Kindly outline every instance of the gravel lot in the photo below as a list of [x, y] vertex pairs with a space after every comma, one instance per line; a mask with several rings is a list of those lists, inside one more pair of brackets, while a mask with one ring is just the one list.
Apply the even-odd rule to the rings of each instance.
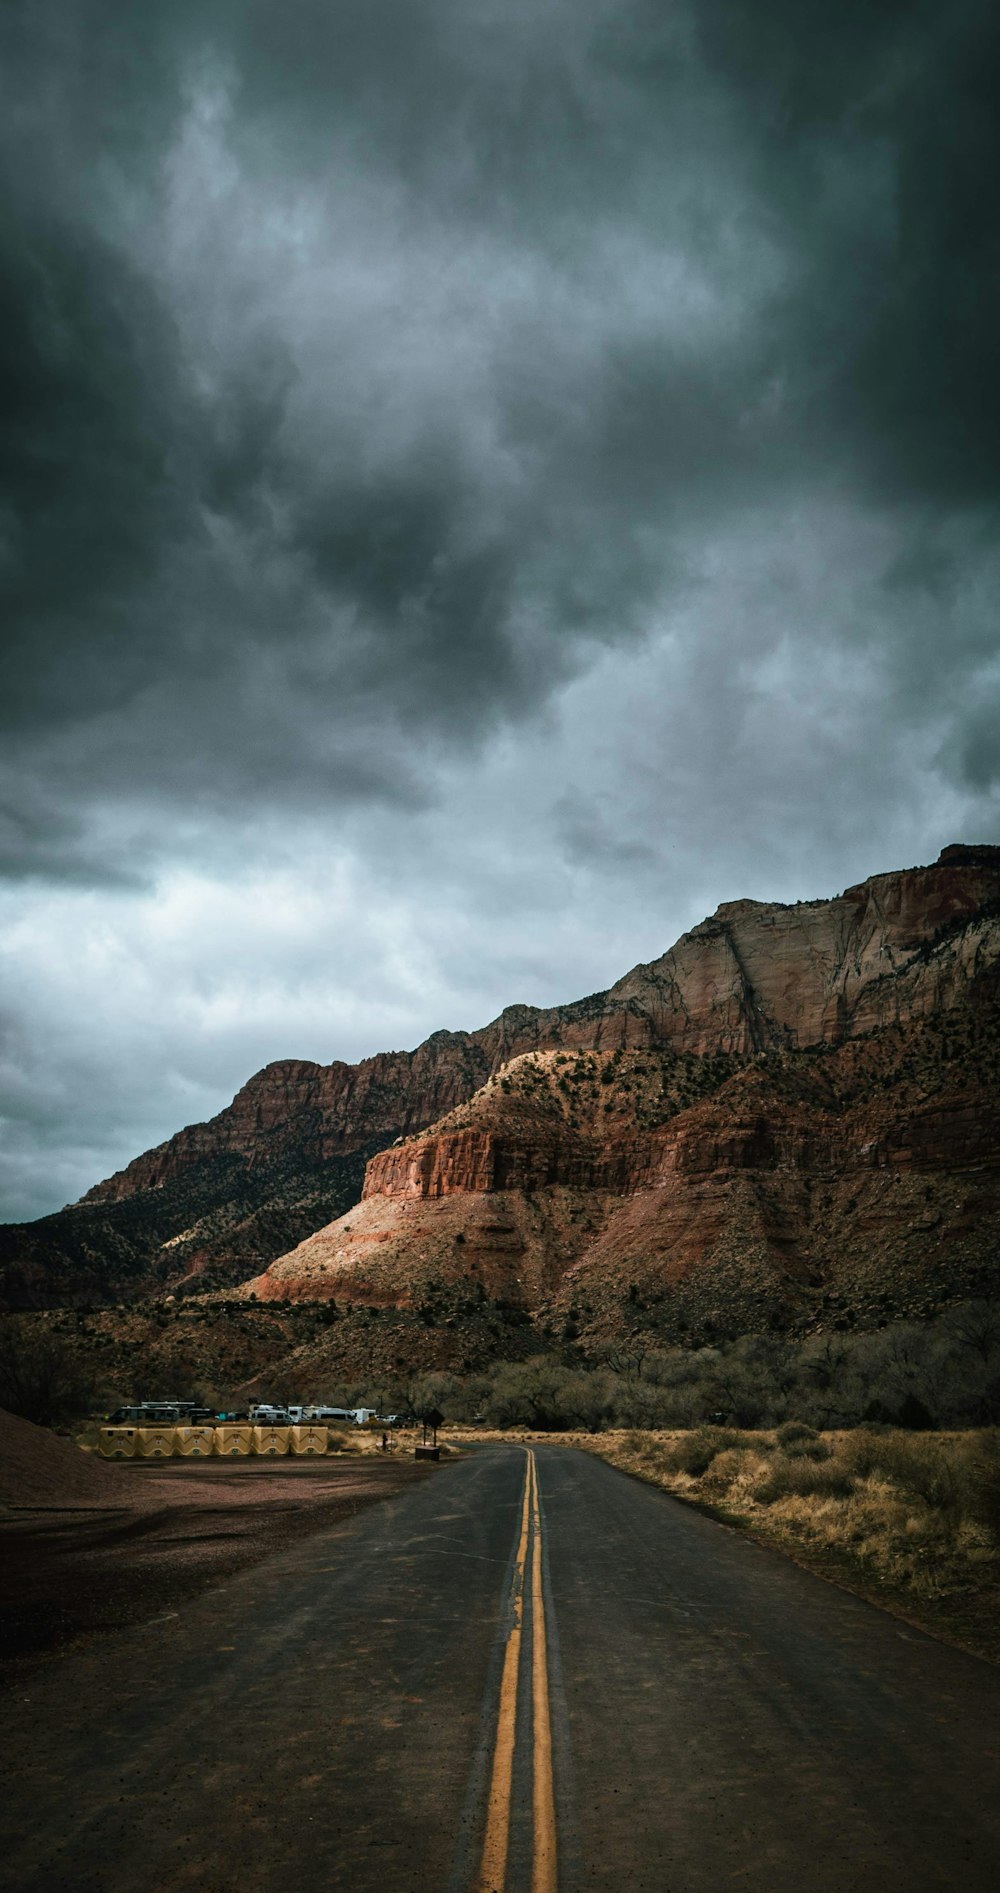
[[226, 1460], [103, 1465], [68, 1441], [6, 1414], [0, 1414], [0, 1663], [7, 1678], [23, 1659], [64, 1643], [178, 1611], [192, 1595], [273, 1554], [290, 1541], [335, 1523], [427, 1476], [429, 1470], [399, 1453], [388, 1460], [373, 1454], [342, 1459]]

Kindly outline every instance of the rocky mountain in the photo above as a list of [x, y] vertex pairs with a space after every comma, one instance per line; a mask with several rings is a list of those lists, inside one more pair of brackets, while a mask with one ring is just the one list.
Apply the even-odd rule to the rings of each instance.
[[748, 1329], [851, 1325], [924, 1314], [948, 1301], [995, 1290], [1000, 1242], [1000, 1015], [995, 984], [984, 980], [960, 1005], [835, 1046], [701, 1057], [658, 1052], [525, 1054], [432, 1129], [371, 1159], [360, 1204], [285, 1255], [239, 1292], [259, 1300], [331, 1297], [359, 1304], [414, 1306], [470, 1280], [489, 1298], [521, 1305], [559, 1333], [597, 1338], [648, 1327], [671, 1339]]
[[[515, 1005], [477, 1033], [438, 1032], [411, 1053], [385, 1053], [354, 1066], [281, 1061], [254, 1076], [225, 1111], [148, 1152], [61, 1214], [2, 1234], [0, 1248], [9, 1306], [219, 1286], [252, 1278], [259, 1296], [330, 1294], [349, 1275], [357, 1299], [404, 1301], [420, 1277], [480, 1272], [490, 1285], [571, 1322], [621, 1288], [647, 1298], [668, 1283], [679, 1320], [692, 1268], [752, 1272], [749, 1295], [779, 1319], [792, 1279], [821, 1298], [862, 1225], [879, 1228], [886, 1177], [907, 1179], [900, 1216], [918, 1187], [937, 1192], [953, 1173], [992, 1177], [997, 1145], [992, 1062], [1000, 945], [1000, 849], [951, 847], [932, 866], [880, 875], [831, 900], [787, 905], [729, 902], [654, 962], [636, 967], [608, 991], [552, 1010]], [[921, 1253], [947, 1247], [954, 1232], [943, 1210], [932, 1228], [923, 1209]], [[984, 1232], [993, 1213], [979, 1185], [959, 1230]]]

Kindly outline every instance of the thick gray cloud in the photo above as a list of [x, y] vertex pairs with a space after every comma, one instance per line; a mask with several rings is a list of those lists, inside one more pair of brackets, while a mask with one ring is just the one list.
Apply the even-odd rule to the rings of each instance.
[[954, 839], [996, 837], [1000, 716], [997, 598], [999, 272], [993, 198], [1000, 27], [984, 3], [805, 6], [786, 0], [351, 0], [180, 0], [111, 10], [93, 0], [11, 0], [0, 17], [0, 399], [0, 586], [0, 861], [7, 1028], [2, 1055], [11, 1215], [49, 1208], [181, 1121], [212, 1109], [266, 1056], [356, 1056], [447, 1023], [473, 1025], [515, 997], [544, 1002], [607, 982], [723, 897], [815, 895]]

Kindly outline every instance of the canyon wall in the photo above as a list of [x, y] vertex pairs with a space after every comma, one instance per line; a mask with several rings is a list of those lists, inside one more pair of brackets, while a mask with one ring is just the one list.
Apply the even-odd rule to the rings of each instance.
[[995, 1292], [1000, 1234], [1000, 1014], [992, 984], [976, 977], [956, 1006], [873, 1029], [855, 1040], [702, 1058], [663, 1051], [528, 1054], [510, 1063], [471, 1099], [421, 1136], [401, 1140], [368, 1161], [362, 1202], [277, 1260], [242, 1291], [263, 1300], [338, 1298], [406, 1307], [427, 1294], [428, 1283], [475, 1282], [485, 1294], [519, 1304], [550, 1329], [569, 1319], [598, 1342], [627, 1328], [638, 1306], [657, 1309], [657, 1321], [676, 1338], [725, 1320], [732, 1329], [801, 1326], [818, 1318], [841, 1324], [923, 1315], [946, 1301]]
[[[969, 1005], [995, 1013], [1000, 972], [1000, 848], [952, 847], [932, 866], [879, 875], [833, 899], [788, 906], [747, 900], [727, 903], [654, 962], [637, 966], [608, 990], [558, 1008], [512, 1005], [478, 1032], [439, 1031], [411, 1052], [384, 1052], [355, 1065], [282, 1059], [255, 1075], [216, 1118], [183, 1130], [89, 1192], [81, 1202], [36, 1224], [0, 1230], [0, 1291], [9, 1306], [219, 1287], [247, 1280], [333, 1224], [363, 1195], [366, 1220], [374, 1203], [406, 1205], [569, 1192], [581, 1224], [605, 1200], [668, 1188], [665, 1179], [848, 1170], [865, 1144], [904, 1163], [965, 1164], [974, 1145], [988, 1161], [997, 1131], [986, 1096], [890, 1098], [887, 1123], [864, 1128], [816, 1097], [787, 1125], [777, 1096], [751, 1109], [744, 1091], [726, 1089], [738, 1066], [791, 1060], [803, 1072], [815, 1046], [851, 1063], [851, 1048], [889, 1040]], [[578, 1060], [584, 1090], [598, 1083], [596, 1062], [615, 1070], [597, 1115], [539, 1106], [542, 1066], [550, 1059]], [[619, 1060], [664, 1060], [655, 1097], [629, 1103]], [[532, 1090], [514, 1096], [507, 1075], [526, 1059], [539, 1061]], [[549, 1232], [563, 1265], [576, 1248]], [[715, 1118], [705, 1115], [708, 1093], [719, 1097]]]
[[308, 1162], [320, 1162], [428, 1126], [471, 1095], [506, 1062], [533, 1049], [556, 1047], [599, 1050], [663, 1048], [703, 1055], [721, 1050], [743, 1053], [822, 1041], [834, 1043], [892, 1021], [925, 1015], [960, 998], [971, 979], [996, 966], [1000, 933], [1000, 849], [954, 847], [945, 849], [936, 865], [880, 875], [831, 900], [788, 906], [744, 900], [726, 904], [656, 961], [636, 967], [608, 990], [556, 1009], [511, 1005], [489, 1025], [475, 1032], [438, 1031], [412, 1052], [383, 1053], [354, 1065], [278, 1061], [256, 1074], [214, 1120], [185, 1129], [89, 1192], [85, 1202], [110, 1202], [162, 1184], [184, 1169], [221, 1154], [238, 1154], [251, 1162], [293, 1146]]

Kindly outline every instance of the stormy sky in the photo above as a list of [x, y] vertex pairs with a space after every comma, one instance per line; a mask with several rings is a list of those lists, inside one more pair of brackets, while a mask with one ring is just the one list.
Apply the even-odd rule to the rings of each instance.
[[0, 583], [3, 589], [0, 771], [2, 1216], [27, 1218], [57, 1207], [184, 1123], [210, 1115], [267, 1059], [357, 1057], [486, 1020], [507, 1003], [566, 1000], [608, 983], [729, 897], [812, 898], [889, 867], [930, 860], [950, 840], [1000, 840], [998, 49], [1000, 18], [992, 5], [897, 0], [248, 0], [7, 0], [0, 14]]

